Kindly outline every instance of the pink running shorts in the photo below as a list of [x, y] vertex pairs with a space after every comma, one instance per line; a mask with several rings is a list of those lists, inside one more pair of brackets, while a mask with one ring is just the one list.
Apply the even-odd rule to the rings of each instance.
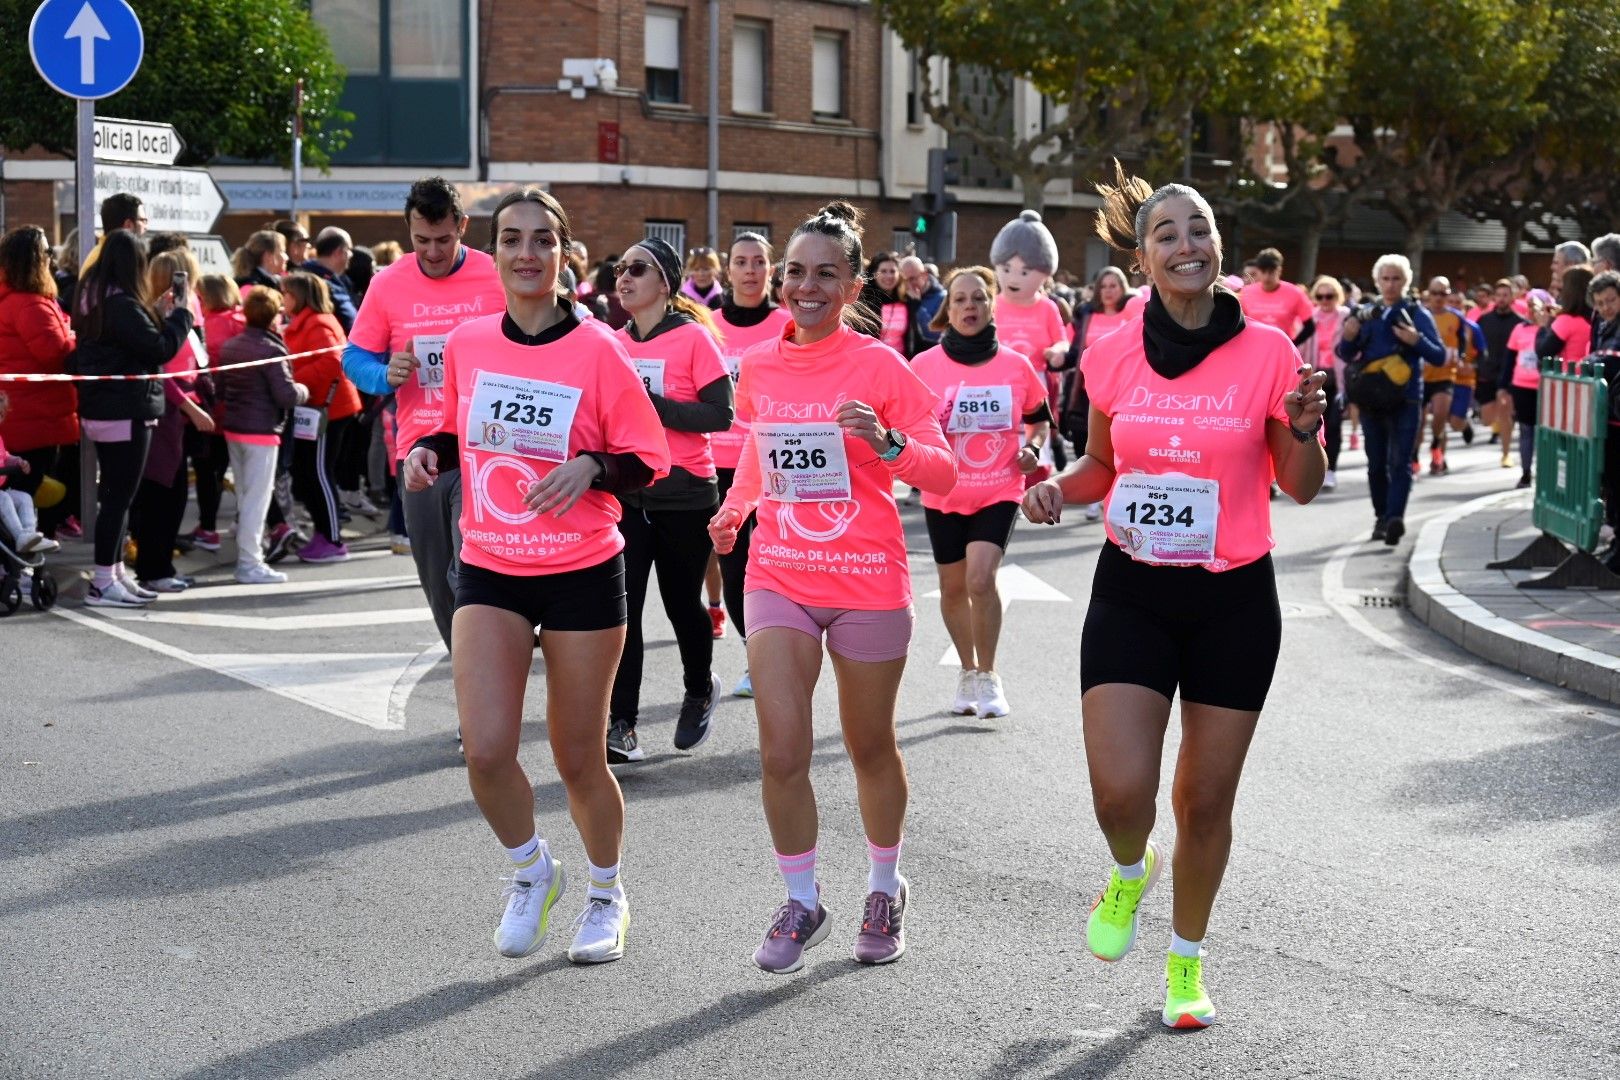
[[863, 610], [805, 606], [771, 590], [752, 590], [745, 594], [745, 626], [750, 635], [766, 629], [783, 628], [797, 630], [820, 641], [825, 632], [827, 649], [847, 659], [859, 662], [885, 662], [903, 658], [908, 654], [915, 617], [913, 607], [884, 610]]

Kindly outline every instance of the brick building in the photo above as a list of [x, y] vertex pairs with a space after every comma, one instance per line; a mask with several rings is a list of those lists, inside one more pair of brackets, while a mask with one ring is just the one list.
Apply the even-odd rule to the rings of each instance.
[[[436, 172], [455, 182], [478, 220], [515, 183], [542, 183], [560, 198], [595, 258], [617, 252], [650, 232], [682, 249], [728, 241], [745, 228], [781, 241], [801, 218], [832, 197], [847, 199], [866, 211], [869, 251], [911, 244], [910, 196], [925, 189], [927, 151], [949, 141], [918, 109], [915, 61], [861, 0], [308, 0], [349, 74], [343, 105], [356, 115], [353, 138], [325, 175], [307, 175], [298, 211], [309, 228], [342, 223], [362, 243], [405, 238], [398, 212], [411, 179]], [[72, 163], [33, 151], [5, 156], [0, 224], [57, 221], [60, 236], [70, 224]], [[1016, 183], [965, 153], [959, 187], [957, 262], [985, 261], [993, 234], [1024, 204]], [[232, 204], [219, 230], [232, 245], [292, 207], [287, 171], [249, 164], [217, 164], [211, 170]], [[1073, 182], [1054, 182], [1045, 193], [1046, 215], [1069, 271], [1088, 275], [1109, 261], [1109, 252], [1090, 235], [1095, 198]], [[1458, 220], [1437, 231], [1437, 244], [1446, 248], [1426, 270], [1473, 278], [1500, 273], [1500, 231]], [[1398, 249], [1400, 237], [1367, 218], [1324, 240], [1322, 268], [1363, 277], [1378, 251]], [[995, 115], [1007, 131], [1034, 131], [1050, 105], [1026, 87]], [[1229, 234], [1230, 254], [1240, 257], [1259, 244]], [[475, 220], [468, 238], [482, 244], [488, 224]], [[964, 95], [976, 93], [971, 75], [956, 83]]]

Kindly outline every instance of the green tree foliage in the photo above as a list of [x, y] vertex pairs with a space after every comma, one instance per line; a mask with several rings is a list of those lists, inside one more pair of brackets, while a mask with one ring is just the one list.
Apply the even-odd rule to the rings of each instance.
[[1405, 252], [1418, 268], [1427, 231], [1473, 187], [1492, 173], [1520, 139], [1546, 120], [1550, 108], [1542, 89], [1561, 50], [1564, 0], [1454, 0], [1444, 5], [1411, 4], [1408, 0], [1360, 0], [1334, 17], [1336, 37], [1357, 39], [1346, 70], [1347, 90], [1340, 112], [1353, 131], [1354, 154], [1325, 154], [1324, 161], [1341, 185], [1364, 184], [1380, 190], [1385, 205], [1406, 230]]
[[[335, 59], [324, 31], [315, 24], [302, 0], [142, 0], [136, 5], [145, 35], [145, 56], [137, 76], [125, 90], [96, 104], [99, 115], [167, 122], [176, 126], [188, 147], [179, 164], [203, 164], [221, 156], [290, 163], [294, 81], [304, 79], [305, 163], [323, 168], [348, 139], [352, 115], [337, 108], [346, 75]], [[36, 144], [54, 152], [72, 154], [74, 146], [74, 103], [45, 85], [29, 59], [26, 31], [39, 0], [0, 0], [0, 95], [0, 144], [17, 150]]]
[[882, 18], [919, 57], [982, 66], [1002, 77], [1009, 92], [1014, 78], [1026, 80], [1053, 101], [1052, 120], [1029, 131], [990, 129], [922, 65], [924, 109], [947, 131], [964, 136], [992, 163], [1020, 178], [1026, 202], [1039, 207], [1044, 185], [1052, 179], [1103, 176], [1109, 157], [1133, 158], [1150, 173], [1163, 172], [1178, 159], [1195, 111], [1222, 111], [1236, 116], [1275, 93], [1319, 82], [1329, 41], [1321, 0], [1040, 0], [1015, 4], [988, 0], [876, 0]]

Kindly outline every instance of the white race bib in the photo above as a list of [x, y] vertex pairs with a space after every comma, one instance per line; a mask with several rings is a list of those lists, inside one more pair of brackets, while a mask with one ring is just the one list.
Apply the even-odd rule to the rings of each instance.
[[837, 424], [754, 424], [753, 430], [762, 478], [762, 492], [766, 498], [785, 503], [840, 501], [851, 499], [851, 487], [843, 429]]
[[582, 394], [579, 389], [560, 384], [478, 371], [476, 375], [466, 426], [465, 438], [468, 448], [558, 463], [567, 461], [570, 431]]
[[416, 373], [418, 384], [422, 389], [438, 390], [443, 387], [445, 375], [444, 362], [444, 351], [448, 336], [426, 336], [420, 335], [413, 338], [413, 353], [419, 363]]
[[294, 438], [303, 441], [315, 441], [319, 440], [322, 409], [306, 406], [296, 406], [293, 411]]
[[633, 360], [636, 370], [649, 394], [664, 395], [664, 377], [666, 361], [661, 359], [638, 359]]
[[994, 386], [963, 386], [959, 388], [948, 425], [948, 432], [955, 434], [1012, 430], [1014, 426], [1012, 388], [1007, 385]]
[[1219, 508], [1219, 485], [1216, 481], [1180, 475], [1121, 474], [1117, 477], [1107, 506], [1107, 522], [1119, 545], [1135, 560], [1156, 564], [1200, 565], [1214, 562]]

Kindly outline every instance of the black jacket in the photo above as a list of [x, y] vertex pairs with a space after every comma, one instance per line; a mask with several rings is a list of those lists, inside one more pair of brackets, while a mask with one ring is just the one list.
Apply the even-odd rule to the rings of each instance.
[[[178, 307], [159, 324], [154, 323], [148, 310], [127, 294], [113, 293], [102, 302], [100, 333], [93, 339], [80, 332], [76, 350], [66, 363], [69, 373], [85, 375], [148, 375], [160, 371], [175, 355], [194, 325], [190, 311]], [[155, 420], [164, 416], [165, 395], [158, 379], [78, 383], [80, 418], [98, 420]]]

